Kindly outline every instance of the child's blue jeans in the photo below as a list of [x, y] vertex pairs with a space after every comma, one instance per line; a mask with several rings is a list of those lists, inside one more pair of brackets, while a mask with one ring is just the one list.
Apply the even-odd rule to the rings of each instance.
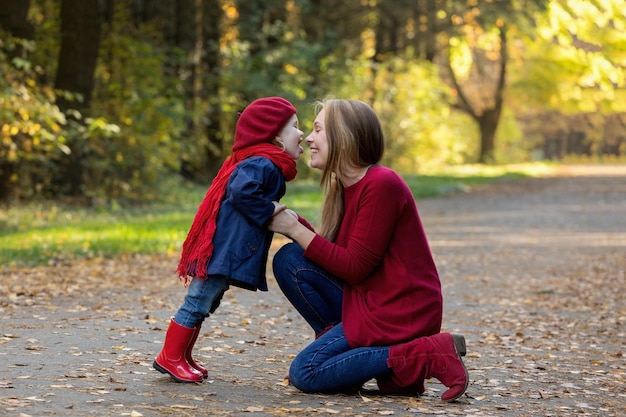
[[188, 288], [183, 304], [179, 309], [174, 317], [174, 321], [178, 324], [185, 327], [194, 328], [201, 325], [205, 318], [211, 314], [217, 309], [224, 294], [229, 288], [230, 279], [222, 275], [212, 275], [204, 279], [193, 278]]

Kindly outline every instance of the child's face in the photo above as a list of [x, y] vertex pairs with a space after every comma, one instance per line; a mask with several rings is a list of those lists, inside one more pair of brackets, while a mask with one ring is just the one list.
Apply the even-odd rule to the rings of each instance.
[[303, 139], [303, 132], [299, 128], [297, 115], [294, 114], [285, 125], [279, 134], [280, 139], [283, 144], [285, 152], [286, 152], [295, 159], [299, 158], [303, 151], [303, 149], [300, 145]]

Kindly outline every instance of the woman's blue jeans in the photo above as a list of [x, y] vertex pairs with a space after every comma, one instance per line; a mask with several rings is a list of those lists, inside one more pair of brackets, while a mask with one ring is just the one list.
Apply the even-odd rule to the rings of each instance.
[[[346, 339], [341, 322], [341, 312], [343, 289], [341, 281], [304, 257], [302, 248], [294, 243], [286, 245], [275, 254], [273, 262], [274, 275], [282, 291], [319, 337], [302, 351], [297, 356], [291, 364], [289, 374], [291, 382], [295, 387], [305, 392], [335, 393], [360, 388], [362, 384], [373, 378], [386, 376], [392, 373], [386, 364], [389, 353], [389, 346], [361, 347], [351, 349]], [[322, 333], [331, 326], [329, 331]]]
[[291, 243], [282, 247], [275, 255], [273, 259], [273, 271], [277, 282], [285, 296], [318, 335], [328, 328], [341, 322], [343, 283], [338, 279], [317, 265], [304, 258], [302, 248], [297, 244]]
[[178, 324], [190, 328], [194, 328], [201, 325], [205, 318], [211, 314], [217, 309], [224, 294], [229, 288], [230, 280], [228, 277], [220, 275], [212, 275], [204, 279], [193, 278], [188, 288], [183, 304], [179, 309], [174, 317], [174, 321]]

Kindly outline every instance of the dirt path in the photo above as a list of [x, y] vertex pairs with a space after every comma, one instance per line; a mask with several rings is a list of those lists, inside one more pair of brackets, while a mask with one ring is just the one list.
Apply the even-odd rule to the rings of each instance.
[[466, 396], [452, 405], [438, 401], [442, 386], [431, 379], [425, 396], [418, 398], [377, 396], [371, 383], [362, 393], [351, 395], [306, 395], [282, 383], [292, 357], [312, 338], [310, 332], [272, 282], [270, 293], [255, 293], [232, 289], [216, 314], [207, 321], [198, 344], [198, 359], [210, 368], [210, 379], [202, 384], [175, 384], [150, 367], [161, 345], [168, 319], [182, 301], [184, 290], [172, 275], [175, 259], [144, 257], [115, 260], [92, 260], [52, 267], [14, 270], [0, 268], [0, 416], [312, 416], [338, 414], [345, 416], [393, 415], [504, 416], [626, 416], [626, 295], [626, 166], [614, 167], [572, 167], [551, 178], [519, 180], [476, 189], [468, 193], [418, 202], [441, 274], [445, 301], [444, 330], [465, 333], [468, 343], [467, 365], [472, 379]]

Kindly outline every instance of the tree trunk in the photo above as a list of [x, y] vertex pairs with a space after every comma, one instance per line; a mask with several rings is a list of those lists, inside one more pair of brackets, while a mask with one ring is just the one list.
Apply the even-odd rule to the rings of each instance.
[[96, 66], [99, 49], [101, 28], [98, 11], [98, 0], [61, 0], [61, 45], [55, 83], [56, 89], [80, 94], [83, 102], [77, 103], [60, 96], [56, 102], [62, 110], [72, 108], [84, 111], [88, 109], [94, 83], [94, 73]]
[[498, 74], [498, 81], [495, 90], [495, 96], [493, 106], [484, 110], [483, 114], [477, 118], [481, 133], [481, 145], [479, 159], [479, 163], [493, 163], [495, 159], [495, 137], [501, 116], [502, 109], [504, 101], [504, 93], [506, 74], [506, 66], [508, 58], [507, 49], [506, 27], [499, 27], [500, 46], [501, 50], [500, 57], [500, 62]]
[[[14, 0], [0, 0], [0, 28], [16, 38], [29, 39], [33, 39], [33, 28], [27, 19], [27, 14], [30, 4], [29, 0], [18, 1]], [[0, 201], [8, 200], [12, 191], [11, 179], [17, 171], [16, 162], [11, 162], [4, 158], [0, 158]], [[17, 48], [11, 51], [4, 51], [9, 54], [7, 62], [10, 62], [11, 58], [23, 56], [23, 52], [22, 48], [18, 46]]]
[[27, 19], [27, 15], [30, 5], [30, 0], [0, 0], [0, 27], [9, 32], [13, 36], [18, 38], [29, 39], [33, 38], [34, 29], [30, 22]]
[[[175, 45], [184, 50], [190, 58], [188, 65], [184, 70], [189, 72], [190, 76], [186, 83], [186, 106], [189, 117], [186, 124], [185, 139], [198, 143], [189, 147], [199, 151], [194, 154], [180, 157], [180, 175], [193, 181], [210, 182], [221, 166], [223, 161], [224, 136], [221, 123], [221, 107], [219, 91], [220, 85], [220, 44], [223, 13], [218, 0], [177, 0], [175, 30]], [[200, 108], [206, 108], [205, 112], [200, 115]]]
[[411, 11], [413, 15], [414, 22], [418, 22], [417, 34], [414, 38], [414, 43], [416, 54], [419, 58], [424, 59], [430, 62], [434, 62], [435, 56], [438, 49], [437, 42], [437, 35], [440, 30], [437, 25], [437, 14], [438, 10], [435, 2], [428, 0], [418, 0], [413, 3]]
[[480, 149], [478, 162], [484, 164], [493, 163], [495, 159], [495, 136], [500, 118], [501, 106], [499, 107], [487, 110], [480, 116], [476, 118], [480, 131]]
[[212, 178], [218, 171], [224, 159], [224, 143], [225, 139], [221, 127], [221, 103], [213, 98], [219, 98], [219, 92], [221, 75], [220, 68], [221, 62], [220, 55], [221, 25], [223, 13], [218, 0], [209, 1], [197, 0], [203, 7], [201, 27], [202, 27], [201, 38], [204, 45], [200, 70], [202, 85], [201, 97], [209, 100], [204, 119], [206, 120], [205, 131], [208, 142], [206, 149], [206, 164], [208, 177]]
[[[98, 0], [61, 0], [61, 42], [55, 84], [56, 89], [74, 94], [79, 94], [83, 100], [76, 100], [72, 97], [58, 95], [56, 103], [63, 112], [72, 109], [78, 110], [84, 117], [88, 112], [92, 91], [94, 84], [94, 76], [99, 50], [101, 29], [98, 10]], [[81, 141], [77, 138], [70, 138], [68, 145], [72, 152], [67, 160], [61, 161], [58, 182], [67, 186], [66, 192], [70, 195], [76, 196], [81, 195], [84, 182], [83, 153]]]
[[[493, 90], [493, 99], [489, 101], [489, 105], [472, 104], [472, 100], [468, 96], [460, 84], [451, 65], [449, 57], [446, 61], [447, 68], [453, 87], [457, 93], [458, 100], [453, 106], [467, 114], [477, 122], [480, 130], [480, 146], [478, 156], [478, 163], [490, 163], [494, 162], [495, 150], [495, 136], [500, 119], [504, 100], [504, 90], [506, 83], [507, 45], [506, 30], [504, 26], [499, 27], [500, 46], [500, 51], [499, 64], [494, 78], [497, 80]], [[471, 71], [481, 75], [487, 72], [484, 69], [478, 68], [481, 64], [475, 60]]]

